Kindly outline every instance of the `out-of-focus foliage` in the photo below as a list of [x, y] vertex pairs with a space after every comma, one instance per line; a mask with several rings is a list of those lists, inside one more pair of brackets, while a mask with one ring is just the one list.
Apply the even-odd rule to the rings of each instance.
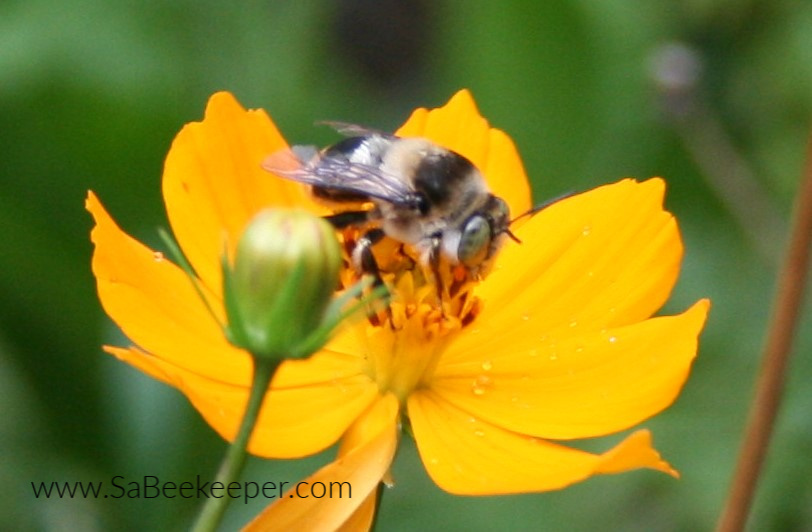
[[[666, 311], [678, 311], [704, 295], [714, 303], [693, 375], [676, 405], [650, 422], [658, 448], [682, 473], [681, 481], [646, 471], [595, 479], [561, 492], [494, 498], [457, 498], [441, 492], [426, 476], [412, 444], [406, 444], [393, 468], [397, 486], [385, 494], [379, 519], [385, 530], [439, 529], [644, 530], [709, 530], [719, 513], [737, 452], [783, 239], [770, 227], [784, 229], [804, 155], [812, 103], [812, 4], [797, 1], [705, 0], [591, 0], [478, 2], [414, 0], [317, 0], [226, 3], [209, 1], [139, 2], [8, 0], [0, 5], [0, 344], [0, 528], [12, 530], [184, 528], [197, 508], [195, 499], [35, 499], [30, 482], [133, 480], [150, 475], [177, 482], [212, 477], [225, 446], [181, 396], [100, 352], [100, 344], [125, 342], [99, 308], [90, 271], [89, 217], [82, 208], [87, 189], [94, 189], [126, 230], [157, 246], [156, 227], [165, 224], [160, 195], [161, 161], [181, 124], [201, 117], [209, 93], [228, 88], [248, 107], [266, 107], [290, 140], [325, 143], [335, 138], [328, 128], [312, 126], [319, 119], [345, 120], [391, 130], [417, 105], [437, 106], [462, 86], [472, 90], [486, 117], [516, 139], [539, 200], [631, 176], [664, 175], [669, 185], [667, 204], [680, 220], [687, 248], [683, 274]], [[800, 355], [794, 361], [784, 405], [751, 521], [754, 530], [795, 530], [812, 527], [812, 421], [812, 361]], [[295, 481], [331, 458], [329, 452], [302, 462], [251, 462], [246, 480]], [[693, 81], [662, 61], [668, 43], [682, 45]], [[227, 520], [229, 529], [247, 521], [262, 505], [234, 503]], [[795, 352], [812, 353], [809, 304]], [[659, 64], [659, 75], [675, 75], [679, 91], [665, 93], [651, 80]], [[606, 449], [614, 439], [594, 444]]]

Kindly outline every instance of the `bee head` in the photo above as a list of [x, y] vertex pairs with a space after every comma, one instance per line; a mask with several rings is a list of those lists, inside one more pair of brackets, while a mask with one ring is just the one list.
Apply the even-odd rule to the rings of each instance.
[[461, 229], [461, 233], [457, 251], [457, 258], [465, 266], [469, 268], [475, 268], [491, 257], [498, 247], [498, 237], [504, 233], [512, 236], [508, 228], [509, 222], [509, 208], [505, 201], [495, 195], [489, 195], [488, 199], [482, 208], [478, 210], [466, 219]]

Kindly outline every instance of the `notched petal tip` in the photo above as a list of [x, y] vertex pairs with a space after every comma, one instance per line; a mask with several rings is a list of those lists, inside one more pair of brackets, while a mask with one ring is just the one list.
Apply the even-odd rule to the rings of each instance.
[[648, 468], [663, 472], [679, 479], [679, 473], [667, 461], [663, 460], [659, 453], [652, 446], [652, 436], [649, 430], [642, 429], [634, 432], [612, 449], [600, 456], [600, 461], [595, 471], [596, 473], [611, 474], [624, 472], [640, 468]]
[[471, 113], [479, 114], [479, 110], [477, 106], [474, 98], [470, 90], [466, 88], [462, 88], [457, 91], [449, 100], [445, 107], [452, 109], [458, 109]]
[[92, 210], [98, 202], [97, 196], [95, 194], [92, 190], [88, 190], [86, 194], [85, 203], [85, 208], [87, 211], [92, 213]]
[[214, 93], [210, 96], [207, 105], [207, 112], [210, 108], [214, 108], [221, 105], [240, 106], [235, 97], [230, 91], [221, 90]]

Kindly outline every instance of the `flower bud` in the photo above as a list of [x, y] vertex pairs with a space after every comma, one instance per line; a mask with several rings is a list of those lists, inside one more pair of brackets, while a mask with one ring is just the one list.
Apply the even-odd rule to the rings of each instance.
[[254, 356], [275, 358], [302, 357], [310, 354], [299, 352], [308, 337], [320, 327], [327, 307], [338, 284], [338, 275], [342, 260], [339, 246], [332, 225], [305, 210], [276, 208], [261, 211], [249, 224], [238, 243], [232, 271], [227, 264], [223, 265], [224, 292], [228, 319], [228, 332], [232, 342], [250, 351]]

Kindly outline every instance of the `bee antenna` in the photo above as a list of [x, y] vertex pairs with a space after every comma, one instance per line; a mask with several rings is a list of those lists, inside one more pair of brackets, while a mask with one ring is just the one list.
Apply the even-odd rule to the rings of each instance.
[[567, 198], [575, 194], [573, 192], [568, 192], [554, 198], [541, 203], [533, 207], [511, 220], [508, 225], [510, 225], [525, 217], [530, 217], [534, 215], [545, 208], [559, 201]]
[[520, 239], [512, 232], [511, 233], [510, 229], [505, 229], [503, 232], [509, 236], [512, 240], [519, 244], [521, 244], [522, 243]]
[[[509, 221], [508, 224], [511, 225], [523, 218], [528, 217], [533, 215], [540, 210], [542, 210], [538, 207], [533, 207]], [[508, 232], [510, 231], [505, 231]]]

